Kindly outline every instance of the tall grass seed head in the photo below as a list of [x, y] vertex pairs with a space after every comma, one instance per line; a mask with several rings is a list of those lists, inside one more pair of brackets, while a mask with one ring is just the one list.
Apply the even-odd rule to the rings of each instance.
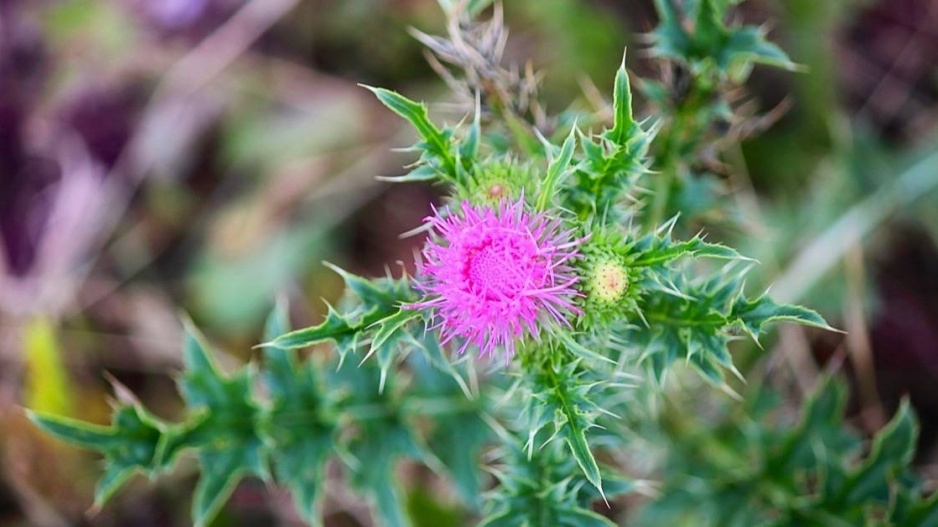
[[574, 301], [578, 294], [574, 288], [579, 279], [571, 264], [580, 255], [577, 249], [583, 240], [573, 237], [574, 229], [564, 229], [561, 221], [544, 213], [534, 214], [526, 212], [523, 194], [516, 200], [503, 200], [495, 208], [463, 202], [458, 208], [447, 207], [424, 220], [432, 225], [433, 232], [422, 253], [423, 261], [419, 264], [416, 288], [423, 298], [407, 308], [431, 310], [432, 330], [440, 329], [443, 343], [461, 339], [460, 354], [470, 346], [478, 348], [480, 356], [490, 356], [500, 349], [504, 351], [506, 361], [513, 357], [517, 343], [531, 338], [538, 339], [543, 325], [571, 326], [568, 317], [580, 312]]

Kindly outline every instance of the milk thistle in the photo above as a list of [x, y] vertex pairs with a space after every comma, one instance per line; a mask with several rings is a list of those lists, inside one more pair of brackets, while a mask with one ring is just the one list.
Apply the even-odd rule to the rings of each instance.
[[[610, 114], [549, 116], [536, 100], [538, 74], [500, 66], [505, 37], [499, 5], [488, 22], [473, 21], [489, 2], [440, 0], [449, 15], [451, 39], [415, 33], [436, 54], [435, 65], [452, 86], [475, 100], [475, 114], [453, 126], [436, 125], [426, 105], [384, 88], [369, 88], [381, 102], [415, 127], [419, 157], [396, 182], [433, 182], [446, 192], [447, 205], [424, 219], [428, 235], [415, 276], [365, 278], [331, 265], [347, 284], [346, 293], [317, 325], [291, 330], [286, 305], [280, 305], [267, 322], [262, 360], [230, 373], [216, 366], [213, 351], [192, 325], [188, 325], [180, 387], [185, 409], [179, 422], [165, 422], [148, 412], [122, 388], [110, 428], [33, 412], [32, 420], [49, 433], [101, 453], [106, 467], [95, 497], [100, 506], [134, 474], [161, 475], [186, 451], [195, 453], [204, 470], [193, 497], [193, 523], [208, 526], [243, 476], [254, 476], [290, 488], [299, 514], [311, 525], [322, 525], [321, 503], [331, 462], [343, 464], [350, 488], [370, 504], [376, 524], [409, 527], [406, 483], [396, 477], [400, 460], [422, 463], [450, 481], [466, 507], [485, 517], [481, 525], [614, 527], [618, 508], [595, 507], [642, 488], [644, 481], [631, 478], [630, 452], [639, 453], [641, 475], [651, 474], [642, 448], [669, 439], [680, 454], [662, 465], [662, 493], [648, 509], [680, 513], [673, 522], [647, 515], [648, 525], [755, 525], [798, 526], [808, 519], [854, 526], [873, 516], [893, 526], [921, 526], [938, 511], [938, 499], [922, 497], [907, 468], [917, 428], [910, 412], [901, 409], [860, 465], [839, 425], [846, 394], [828, 390], [815, 398], [801, 425], [763, 433], [756, 423], [768, 410], [759, 397], [759, 414], [731, 426], [714, 427], [711, 411], [703, 412], [700, 429], [669, 425], [681, 397], [656, 405], [671, 370], [691, 369], [723, 393], [735, 394], [737, 370], [729, 346], [744, 334], [757, 341], [771, 323], [783, 321], [829, 329], [818, 312], [745, 293], [745, 272], [753, 263], [731, 247], [691, 235], [686, 202], [674, 194], [681, 188], [695, 193], [697, 153], [714, 146], [737, 86], [732, 81], [756, 62], [785, 66], [790, 63], [758, 27], [726, 25], [730, 1], [656, 2], [661, 21], [652, 50], [682, 84], [642, 83], [652, 107], [647, 120], [633, 115], [631, 84], [623, 61], [615, 75]], [[449, 350], [487, 357], [502, 353], [506, 366], [489, 371], [450, 358]], [[304, 361], [295, 350], [327, 344], [334, 352]], [[703, 443], [740, 456], [713, 460], [696, 452]], [[483, 470], [496, 475], [495, 486], [481, 478]], [[744, 407], [724, 415], [747, 415]]]
[[580, 312], [572, 301], [579, 294], [573, 289], [578, 279], [569, 263], [578, 256], [577, 247], [582, 240], [572, 237], [573, 229], [563, 230], [561, 222], [542, 213], [533, 215], [526, 211], [523, 196], [516, 201], [503, 200], [495, 209], [463, 202], [457, 209], [446, 208], [425, 219], [433, 227], [434, 233], [422, 253], [425, 261], [420, 264], [416, 289], [423, 294], [423, 299], [406, 307], [410, 309], [430, 309], [434, 325], [429, 329], [442, 331], [442, 345], [458, 338], [464, 340], [458, 350], [461, 355], [470, 345], [478, 348], [480, 357], [491, 356], [498, 347], [504, 349], [506, 362], [514, 355], [516, 342], [526, 336], [539, 338], [539, 323], [569, 326], [567, 315]]

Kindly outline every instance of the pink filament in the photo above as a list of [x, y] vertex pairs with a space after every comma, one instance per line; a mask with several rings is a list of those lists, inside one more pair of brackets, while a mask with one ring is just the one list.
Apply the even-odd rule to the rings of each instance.
[[571, 299], [578, 294], [573, 288], [577, 279], [567, 262], [579, 256], [575, 248], [581, 240], [571, 240], [572, 231], [559, 232], [560, 221], [548, 219], [544, 214], [532, 215], [525, 212], [522, 198], [515, 202], [503, 202], [497, 210], [461, 203], [461, 214], [453, 214], [447, 209], [427, 218], [437, 235], [426, 244], [416, 287], [425, 296], [420, 302], [407, 306], [413, 309], [431, 309], [434, 317], [433, 329], [441, 329], [443, 344], [458, 338], [463, 340], [458, 353], [463, 353], [470, 345], [478, 348], [480, 357], [492, 355], [497, 348], [504, 348], [506, 361], [514, 355], [516, 341], [528, 335], [538, 339], [540, 328], [539, 321], [566, 324], [565, 312], [578, 312]]

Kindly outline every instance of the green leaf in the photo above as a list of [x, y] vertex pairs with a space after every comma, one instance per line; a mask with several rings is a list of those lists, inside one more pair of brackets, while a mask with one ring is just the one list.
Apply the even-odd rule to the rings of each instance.
[[[820, 470], [819, 458], [836, 458], [849, 455], [859, 446], [855, 437], [842, 427], [848, 394], [846, 384], [837, 378], [823, 381], [804, 404], [802, 419], [795, 429], [786, 435], [779, 445], [772, 450], [766, 461], [765, 472], [774, 481], [785, 481], [792, 485], [796, 484], [795, 476], [805, 470]], [[825, 483], [830, 483], [834, 476], [828, 473]]]
[[587, 431], [596, 426], [595, 421], [600, 412], [591, 393], [598, 385], [584, 380], [583, 373], [577, 369], [579, 364], [575, 362], [558, 368], [550, 364], [541, 364], [523, 377], [529, 394], [525, 410], [525, 414], [529, 432], [529, 453], [535, 448], [533, 441], [540, 431], [549, 426], [553, 432], [551, 439], [558, 436], [562, 438], [587, 480], [602, 493], [602, 482], [600, 470], [586, 436]]
[[[266, 430], [271, 442], [271, 455], [277, 480], [291, 490], [298, 513], [311, 525], [321, 525], [321, 516], [318, 510], [318, 503], [324, 481], [325, 464], [334, 447], [338, 426], [332, 403], [325, 395], [323, 382], [312, 362], [301, 364], [295, 352], [284, 348], [269, 347], [264, 350], [265, 368], [262, 376], [270, 394], [270, 406]], [[279, 306], [268, 318], [264, 338], [271, 339], [290, 330], [285, 306]]]
[[580, 410], [569, 406], [564, 406], [562, 414], [563, 418], [556, 425], [562, 427], [564, 439], [578, 465], [589, 482], [602, 492], [602, 480], [599, 468], [586, 437], [586, 430], [593, 424], [582, 417]]
[[482, 137], [481, 120], [481, 105], [480, 96], [477, 94], [474, 117], [467, 136], [460, 148], [460, 153], [462, 158], [468, 160], [475, 160], [478, 156]]
[[938, 527], [938, 493], [934, 493], [928, 498], [921, 498], [918, 493], [910, 490], [903, 490], [898, 493], [895, 507], [891, 512], [892, 525], [896, 527]]
[[566, 525], [580, 527], [608, 527], [615, 524], [605, 517], [598, 514], [591, 510], [579, 508], [580, 509], [574, 509], [559, 511], [558, 518], [561, 525]]
[[601, 354], [578, 342], [574, 336], [564, 330], [560, 330], [553, 333], [553, 336], [568, 350], [579, 358], [584, 359], [615, 364], [615, 361]]
[[751, 61], [791, 70], [797, 67], [783, 50], [773, 43], [766, 41], [763, 28], [745, 27], [733, 32], [726, 43], [720, 63], [727, 68], [731, 66], [733, 61]]
[[220, 511], [242, 478], [254, 471], [248, 466], [255, 461], [245, 457], [244, 452], [237, 449], [218, 448], [203, 450], [199, 453], [199, 458], [202, 468], [200, 478], [194, 492], [192, 514], [194, 525], [199, 526], [208, 526]]
[[409, 424], [407, 416], [392, 384], [393, 379], [388, 379], [388, 386], [383, 390], [379, 389], [382, 382], [381, 370], [372, 362], [367, 362], [359, 367], [344, 365], [332, 374], [332, 385], [345, 391], [349, 398], [343, 403], [342, 411], [356, 423], [356, 432], [348, 447], [348, 452], [355, 461], [351, 466], [351, 482], [354, 488], [366, 495], [384, 524], [394, 527], [410, 525], [401, 500], [401, 494], [395, 473], [397, 461], [405, 457], [423, 459], [423, 449], [417, 441]]
[[335, 343], [343, 355], [356, 348], [361, 334], [367, 331], [385, 319], [399, 314], [401, 305], [413, 299], [413, 293], [407, 279], [394, 280], [390, 278], [374, 279], [366, 279], [353, 274], [331, 264], [324, 264], [341, 276], [345, 282], [348, 289], [355, 297], [355, 308], [345, 313], [340, 313], [329, 305], [325, 320], [318, 325], [297, 330], [283, 334], [263, 345], [291, 349], [304, 348], [318, 343], [330, 341]]
[[368, 310], [378, 307], [388, 309], [397, 307], [401, 304], [410, 301], [414, 294], [406, 277], [396, 280], [389, 277], [373, 279], [369, 279], [358, 276], [328, 262], [324, 262], [324, 265], [338, 274], [342, 277], [347, 287]]
[[581, 144], [585, 157], [575, 172], [574, 184], [565, 189], [565, 206], [575, 212], [580, 219], [585, 220], [592, 216], [593, 220], [608, 224], [616, 224], [625, 217], [616, 213], [615, 207], [637, 188], [639, 179], [648, 172], [650, 161], [648, 154], [655, 131], [646, 132], [640, 123], [634, 121], [631, 104], [631, 89], [623, 58], [616, 76], [614, 91], [614, 127], [603, 132], [599, 137], [581, 136]]
[[920, 483], [909, 469], [917, 434], [917, 423], [905, 401], [890, 423], [876, 436], [866, 458], [862, 460], [862, 443], [843, 421], [847, 397], [847, 383], [842, 379], [822, 379], [816, 391], [803, 403], [802, 416], [795, 427], [785, 416], [791, 412], [757, 402], [770, 392], [760, 391], [747, 398], [746, 407], [697, 415], [699, 405], [691, 404], [686, 412], [663, 416], [662, 449], [669, 453], [660, 498], [646, 508], [642, 524], [683, 524], [682, 518], [693, 518], [694, 524], [709, 527], [760, 525], [780, 527], [881, 525], [898, 526], [927, 525], [930, 517], [935, 519], [934, 502], [921, 498]]
[[393, 183], [424, 182], [436, 180], [438, 176], [436, 170], [432, 167], [428, 165], [424, 165], [416, 168], [407, 174], [399, 176], [377, 176], [376, 179]]
[[421, 159], [435, 169], [439, 177], [445, 181], [458, 184], [462, 183], [462, 175], [457, 167], [456, 157], [453, 152], [453, 147], [448, 133], [444, 133], [430, 121], [426, 105], [411, 100], [395, 92], [381, 88], [377, 88], [361, 85], [374, 93], [382, 103], [394, 112], [412, 124], [423, 141], [416, 146], [426, 153]]
[[262, 410], [252, 401], [253, 381], [253, 369], [244, 368], [230, 376], [223, 375], [216, 366], [207, 346], [194, 328], [188, 324], [184, 348], [185, 375], [180, 382], [183, 397], [192, 412], [200, 412], [201, 420], [185, 433], [173, 439], [172, 452], [186, 445], [197, 448], [202, 469], [201, 477], [195, 491], [192, 513], [194, 523], [198, 526], [206, 525], [216, 516], [241, 478], [247, 475], [255, 475], [267, 480], [269, 476], [264, 442], [258, 431], [258, 425], [262, 418]]
[[[359, 364], [361, 365], [375, 354], [381, 373], [379, 387], [379, 391], [383, 391], [390, 370], [395, 360], [401, 358], [401, 344], [412, 336], [404, 329], [410, 322], [424, 315], [420, 310], [403, 308], [396, 313], [374, 324], [376, 329], [368, 352]], [[408, 348], [405, 347], [405, 355]]]
[[655, 0], [661, 22], [654, 32], [654, 54], [679, 59], [699, 69], [708, 63], [715, 65], [718, 71], [724, 75], [731, 75], [735, 72], [748, 72], [752, 63], [760, 63], [793, 70], [795, 66], [781, 49], [766, 40], [764, 29], [750, 26], [728, 27], [723, 22], [730, 3], [716, 0], [698, 0], [688, 6], [687, 13], [694, 23], [687, 25], [694, 29], [687, 31], [673, 0]]
[[890, 500], [889, 480], [897, 475], [901, 469], [909, 464], [914, 453], [918, 430], [918, 424], [909, 406], [908, 400], [904, 400], [896, 414], [887, 426], [875, 437], [870, 454], [864, 463], [855, 472], [849, 473], [833, 502], [859, 506], [875, 501], [884, 502]]
[[763, 326], [768, 323], [779, 321], [789, 321], [804, 325], [829, 330], [833, 330], [817, 312], [804, 307], [793, 305], [779, 305], [766, 295], [764, 295], [752, 301], [741, 298], [734, 302], [730, 318], [740, 323], [748, 334], [757, 340]]
[[741, 327], [754, 339], [758, 339], [765, 325], [772, 322], [787, 321], [828, 329], [826, 322], [816, 312], [797, 306], [776, 304], [765, 295], [750, 301], [742, 292], [741, 274], [731, 267], [705, 280], [690, 281], [683, 274], [664, 269], [644, 283], [645, 290], [637, 305], [645, 322], [624, 329], [623, 340], [633, 343], [643, 350], [638, 362], [647, 362], [660, 382], [669, 365], [679, 358], [685, 359], [709, 380], [718, 385], [723, 385], [723, 368], [735, 372], [727, 345], [733, 334], [734, 328]]
[[290, 349], [304, 348], [319, 343], [329, 341], [339, 342], [354, 337], [367, 326], [384, 318], [385, 314], [379, 311], [369, 313], [359, 320], [352, 320], [347, 316], [339, 313], [329, 305], [325, 320], [319, 325], [289, 332], [279, 336], [263, 346], [268, 347]]
[[160, 445], [165, 429], [164, 425], [138, 405], [121, 405], [115, 408], [111, 426], [105, 427], [83, 422], [68, 418], [28, 411], [28, 418], [47, 433], [69, 443], [99, 452], [104, 456], [104, 475], [100, 478], [95, 491], [95, 508], [101, 508], [135, 473], [144, 473], [152, 476], [160, 469], [165, 467], [170, 460], [161, 460], [159, 453]]
[[428, 444], [431, 450], [443, 464], [451, 475], [453, 484], [465, 504], [474, 509], [481, 508], [480, 456], [482, 449], [491, 437], [491, 430], [482, 417], [486, 409], [487, 399], [475, 394], [471, 400], [467, 395], [468, 388], [451, 363], [439, 364], [433, 349], [439, 346], [435, 335], [427, 333], [420, 344], [428, 353], [412, 355], [411, 363], [415, 374], [415, 384], [409, 391], [416, 410], [419, 414], [423, 404], [431, 403], [435, 400], [452, 400], [453, 410], [436, 414], [433, 421], [433, 430], [428, 437]]
[[503, 466], [496, 474], [500, 484], [493, 493], [491, 510], [481, 524], [485, 527], [529, 527], [540, 526], [573, 527], [613, 527], [612, 522], [577, 503], [577, 490], [569, 477], [569, 458], [556, 449], [545, 448], [526, 456], [520, 445], [508, 444]]
[[633, 118], [632, 107], [632, 98], [629, 78], [625, 66], [625, 56], [622, 61], [615, 78], [614, 98], [613, 102], [614, 118], [614, 126], [604, 134], [606, 138], [618, 145], [626, 145], [633, 135], [633, 129], [637, 126]]
[[561, 183], [571, 172], [570, 164], [572, 160], [576, 142], [576, 126], [574, 126], [560, 150], [559, 154], [552, 158], [548, 168], [547, 173], [538, 190], [536, 205], [536, 210], [546, 210], [549, 204], [554, 198], [554, 193]]
[[658, 266], [669, 263], [683, 257], [691, 257], [698, 258], [705, 257], [721, 259], [744, 259], [736, 250], [721, 244], [705, 242], [703, 238], [699, 235], [687, 241], [676, 242], [671, 239], [670, 231], [663, 235], [651, 234], [646, 236], [636, 242], [632, 250], [633, 254], [630, 266], [641, 267]]
[[654, 31], [654, 46], [652, 50], [657, 54], [666, 56], [683, 57], [691, 47], [691, 37], [684, 29], [680, 14], [676, 8], [673, 0], [655, 0], [655, 5], [659, 18], [659, 24]]
[[398, 312], [379, 321], [373, 324], [377, 329], [371, 343], [369, 351], [364, 358], [363, 362], [373, 355], [376, 351], [387, 345], [392, 337], [399, 337], [405, 326], [415, 319], [423, 317], [421, 311], [414, 309], [400, 309]]

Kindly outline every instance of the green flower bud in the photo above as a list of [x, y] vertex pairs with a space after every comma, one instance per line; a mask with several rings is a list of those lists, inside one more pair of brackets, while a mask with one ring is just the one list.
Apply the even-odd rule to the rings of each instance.
[[462, 195], [457, 196], [461, 199], [465, 199], [474, 204], [495, 207], [507, 200], [517, 200], [523, 192], [529, 195], [532, 189], [531, 183], [535, 180], [530, 165], [520, 164], [508, 158], [488, 160], [475, 170]]
[[590, 298], [597, 303], [613, 305], [624, 297], [629, 285], [628, 270], [622, 263], [613, 259], [600, 259], [592, 266], [584, 288], [589, 292]]
[[576, 264], [580, 278], [579, 288], [583, 296], [579, 299], [579, 307], [584, 312], [580, 325], [586, 327], [629, 319], [635, 310], [635, 298], [637, 294], [633, 285], [638, 279], [638, 272], [629, 266], [630, 245], [620, 237], [601, 231], [593, 234], [592, 238], [581, 245], [580, 250], [582, 257]]

